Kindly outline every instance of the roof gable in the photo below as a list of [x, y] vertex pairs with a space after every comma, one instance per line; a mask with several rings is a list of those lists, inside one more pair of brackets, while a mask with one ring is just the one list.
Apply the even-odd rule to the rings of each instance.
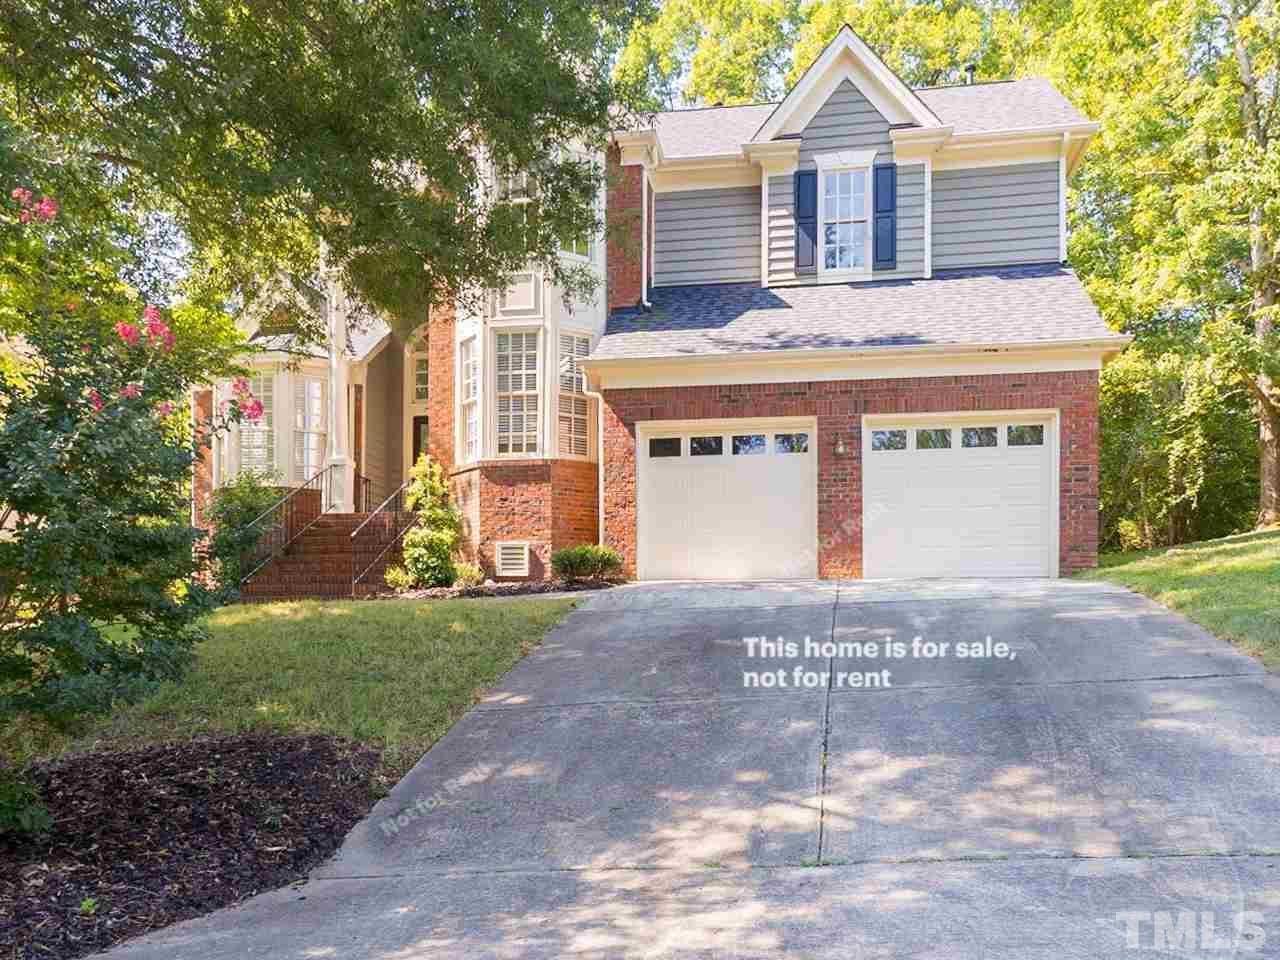
[[752, 142], [761, 142], [801, 132], [836, 90], [847, 80], [892, 124], [910, 124], [926, 128], [942, 126], [941, 121], [917, 94], [909, 88], [849, 26], [845, 25], [756, 132]]

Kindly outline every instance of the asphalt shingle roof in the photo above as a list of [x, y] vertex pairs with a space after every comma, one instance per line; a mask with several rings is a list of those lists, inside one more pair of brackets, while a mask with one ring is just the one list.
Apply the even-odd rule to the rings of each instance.
[[[1040, 77], [1014, 81], [919, 89], [914, 91], [943, 124], [953, 126], [956, 135], [1083, 122], [1088, 120], [1048, 81]], [[743, 144], [751, 140], [776, 107], [777, 102], [740, 106], [700, 108], [660, 113], [655, 116], [655, 127], [664, 155], [673, 159], [738, 153]]]
[[953, 126], [955, 135], [1085, 122], [1089, 119], [1075, 108], [1048, 80], [1039, 77], [1006, 82], [917, 89], [916, 93], [944, 124]]
[[639, 359], [807, 349], [873, 350], [877, 348], [926, 345], [959, 346], [994, 343], [1029, 344], [1114, 337], [1072, 270], [1055, 264], [938, 272], [932, 279], [886, 281], [765, 288], [753, 283], [654, 288], [651, 295], [652, 313], [636, 308], [613, 312], [591, 359]]

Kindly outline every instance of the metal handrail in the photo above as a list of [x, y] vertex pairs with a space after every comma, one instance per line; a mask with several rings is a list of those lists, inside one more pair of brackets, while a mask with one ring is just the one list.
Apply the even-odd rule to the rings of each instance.
[[359, 513], [365, 513], [369, 511], [372, 488], [372, 479], [357, 472], [354, 475], [354, 496], [353, 500], [354, 512]]
[[333, 506], [332, 485], [334, 465], [322, 469], [302, 484], [292, 489], [279, 500], [243, 528], [245, 533], [261, 525], [264, 530], [247, 550], [241, 561], [241, 568], [250, 567], [240, 580], [242, 585], [297, 539]]
[[411, 481], [406, 481], [380, 504], [351, 534], [352, 580], [353, 595], [358, 584], [415, 522], [416, 514], [405, 509], [405, 492]]

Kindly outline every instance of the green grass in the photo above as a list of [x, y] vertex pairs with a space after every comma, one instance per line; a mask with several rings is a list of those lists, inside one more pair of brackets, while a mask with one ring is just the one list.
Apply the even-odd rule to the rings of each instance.
[[1146, 595], [1193, 620], [1220, 637], [1261, 658], [1267, 668], [1280, 671], [1280, 528], [1176, 547], [1102, 556], [1099, 569], [1080, 574], [1083, 579], [1111, 581]]
[[0, 753], [20, 761], [88, 749], [110, 749], [212, 733], [254, 730], [333, 734], [382, 747], [384, 775], [393, 779], [407, 770], [475, 700], [478, 693], [516, 663], [574, 604], [574, 600], [508, 600], [304, 602], [230, 606], [217, 611], [209, 621], [211, 638], [197, 648], [197, 665], [179, 682], [166, 684], [148, 699], [90, 723], [75, 736], [63, 736], [35, 722], [21, 722], [0, 733]]

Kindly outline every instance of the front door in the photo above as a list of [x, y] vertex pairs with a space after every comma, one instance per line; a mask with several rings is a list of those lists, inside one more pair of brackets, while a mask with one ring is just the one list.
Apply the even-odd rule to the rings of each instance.
[[428, 449], [428, 416], [414, 416], [412, 423], [412, 430], [413, 440], [412, 444], [413, 456], [413, 463], [416, 464], [420, 458]]

